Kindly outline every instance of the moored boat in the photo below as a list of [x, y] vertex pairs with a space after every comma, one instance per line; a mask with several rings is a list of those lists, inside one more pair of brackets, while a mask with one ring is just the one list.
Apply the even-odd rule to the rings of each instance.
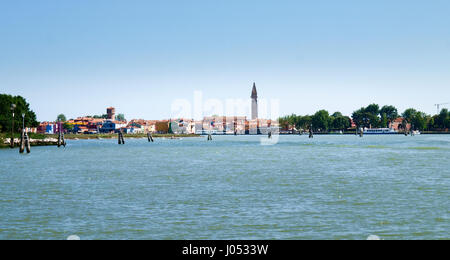
[[421, 135], [421, 132], [418, 130], [414, 130], [416, 131], [412, 131], [412, 135]]
[[368, 128], [364, 129], [364, 134], [371, 135], [385, 135], [394, 134], [398, 134], [398, 132], [393, 129], [389, 128], [373, 128], [369, 129]]

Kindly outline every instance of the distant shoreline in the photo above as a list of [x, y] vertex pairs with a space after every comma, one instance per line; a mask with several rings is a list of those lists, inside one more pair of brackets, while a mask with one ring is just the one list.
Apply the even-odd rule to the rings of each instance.
[[[58, 134], [30, 134], [31, 146], [53, 146], [57, 145]], [[66, 134], [65, 137], [66, 140], [90, 140], [113, 139], [117, 139], [117, 134], [94, 134], [90, 135], [78, 134]], [[153, 134], [152, 137], [155, 138], [181, 138], [202, 137], [207, 135], [187, 134]], [[0, 148], [9, 148], [10, 135], [3, 133], [0, 136]], [[124, 139], [132, 139], [147, 138], [147, 134], [124, 134]], [[450, 132], [438, 131], [425, 131], [420, 133], [423, 135], [443, 135], [450, 134]], [[352, 132], [336, 133], [321, 133], [319, 132], [313, 134], [315, 135], [357, 135], [353, 131]], [[20, 135], [15, 133], [15, 147], [18, 147]], [[281, 136], [299, 136], [299, 133], [294, 134], [286, 133], [281, 134]], [[264, 135], [249, 134], [251, 135], [237, 135], [240, 136], [266, 136]], [[217, 136], [234, 136], [230, 134], [224, 135], [220, 134], [214, 135]], [[398, 133], [396, 134], [390, 134], [393, 135], [404, 135], [404, 133]], [[308, 135], [306, 132], [300, 135]], [[372, 136], [370, 135], [364, 135], [367, 136]]]

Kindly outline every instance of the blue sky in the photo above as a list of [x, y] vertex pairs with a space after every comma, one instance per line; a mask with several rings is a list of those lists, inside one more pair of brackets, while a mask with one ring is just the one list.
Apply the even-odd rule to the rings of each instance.
[[0, 2], [0, 92], [25, 96], [41, 120], [54, 120], [60, 112], [72, 117], [105, 113], [106, 106], [113, 106], [128, 118], [162, 119], [171, 117], [171, 104], [174, 99], [185, 98], [193, 100], [194, 90], [202, 91], [205, 98], [249, 98], [253, 81], [257, 83], [260, 98], [279, 98], [281, 114], [310, 114], [320, 109], [349, 113], [371, 103], [396, 105], [401, 111], [412, 106], [429, 114], [437, 112], [433, 104], [450, 101], [450, 1], [327, 1], [323, 0], [313, 1], [205, 1], [136, 1], [92, 0], [62, 1], [53, 0], [29, 1], [18, 0]]

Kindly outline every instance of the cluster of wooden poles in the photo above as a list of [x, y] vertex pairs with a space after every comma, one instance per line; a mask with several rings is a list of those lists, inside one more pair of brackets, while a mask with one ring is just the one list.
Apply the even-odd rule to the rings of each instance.
[[59, 147], [64, 146], [64, 147], [66, 146], [66, 142], [64, 137], [64, 133], [60, 132], [58, 138], [57, 146]]
[[[124, 136], [122, 132], [119, 132], [118, 135], [118, 144], [120, 145], [124, 145], [125, 143]], [[148, 142], [154, 142], [154, 140], [151, 134], [149, 133], [147, 134]]]
[[[30, 138], [28, 134], [25, 130], [22, 130], [21, 136], [19, 142], [19, 153], [23, 154], [26, 150], [27, 153], [31, 153], [31, 143]], [[60, 132], [58, 137], [57, 146], [59, 147], [63, 146], [65, 147], [67, 143], [66, 142], [64, 137], [64, 133]], [[11, 148], [14, 148], [14, 140], [12, 137], [11, 144]]]
[[[31, 152], [31, 148], [30, 139], [26, 131], [24, 130], [22, 130], [19, 147], [19, 153], [24, 153], [26, 149], [27, 153], [29, 153]], [[13, 145], [14, 147], [14, 144]]]

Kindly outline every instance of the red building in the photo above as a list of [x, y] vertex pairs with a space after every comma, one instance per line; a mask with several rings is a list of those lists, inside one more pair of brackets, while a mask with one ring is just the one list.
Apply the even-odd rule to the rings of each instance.
[[108, 108], [107, 109], [107, 119], [111, 120], [115, 120], [115, 109], [114, 107], [110, 107]]
[[[397, 131], [401, 131], [405, 130], [403, 125], [404, 121], [404, 118], [402, 117], [398, 118], [397, 119], [390, 123], [389, 128], [391, 128]], [[406, 125], [406, 129], [408, 132], [411, 128], [411, 125], [412, 124], [408, 123]]]

